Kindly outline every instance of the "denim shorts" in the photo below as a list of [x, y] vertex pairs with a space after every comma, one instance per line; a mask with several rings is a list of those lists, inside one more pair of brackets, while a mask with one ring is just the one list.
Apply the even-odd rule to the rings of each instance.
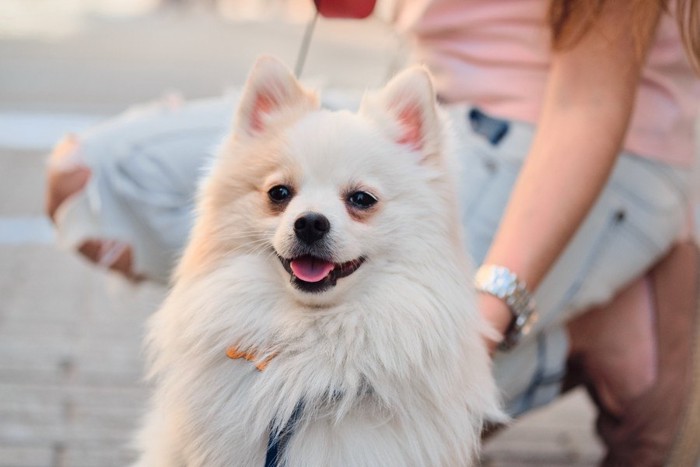
[[[568, 319], [592, 306], [603, 304], [634, 279], [643, 275], [688, 229], [690, 169], [675, 167], [623, 151], [619, 156], [605, 188], [569, 244], [542, 282], [535, 294], [539, 318], [531, 333], [512, 351], [496, 354], [494, 370], [499, 387], [503, 392], [507, 410], [513, 417], [550, 401], [559, 394], [568, 350], [568, 340], [564, 325]], [[477, 265], [485, 258], [534, 135], [534, 127], [527, 123], [494, 119], [473, 108], [457, 106], [448, 109], [459, 135], [462, 170], [460, 190], [463, 223], [466, 231], [468, 249]]]
[[[135, 271], [165, 283], [183, 247], [193, 222], [193, 207], [199, 174], [228, 127], [238, 96], [234, 96], [190, 103], [177, 107], [156, 104], [126, 114], [79, 137], [78, 159], [91, 167], [93, 175], [85, 190], [62, 205], [57, 217], [59, 240], [66, 247], [73, 248], [87, 238], [119, 239], [133, 246]], [[608, 300], [627, 283], [640, 276], [668, 250], [687, 225], [689, 171], [622, 152], [607, 185], [586, 219], [535, 295], [540, 317], [533, 331], [513, 350], [495, 355], [494, 370], [508, 413], [515, 416], [554, 399], [559, 394], [569, 342], [563, 325], [573, 314]], [[467, 247], [476, 264], [483, 262], [533, 137], [533, 126], [525, 123], [495, 119], [464, 105], [446, 107], [458, 136], [458, 156], [461, 166], [459, 190]]]

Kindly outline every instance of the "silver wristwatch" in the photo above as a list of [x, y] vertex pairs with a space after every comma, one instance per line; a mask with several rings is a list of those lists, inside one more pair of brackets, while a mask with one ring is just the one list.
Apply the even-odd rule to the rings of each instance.
[[475, 277], [475, 284], [477, 291], [490, 294], [504, 301], [513, 315], [513, 320], [504, 335], [503, 341], [499, 344], [498, 349], [503, 351], [508, 350], [515, 346], [523, 336], [527, 335], [537, 320], [537, 314], [534, 301], [524, 282], [519, 280], [517, 276], [505, 267], [490, 265], [483, 265], [478, 270]]

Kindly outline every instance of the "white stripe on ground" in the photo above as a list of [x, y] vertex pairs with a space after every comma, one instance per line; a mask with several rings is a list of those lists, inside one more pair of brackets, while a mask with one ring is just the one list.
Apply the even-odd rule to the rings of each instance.
[[0, 113], [0, 147], [25, 150], [48, 150], [66, 133], [84, 131], [102, 120], [103, 116], [84, 114], [67, 113], [31, 112], [21, 112], [5, 111]]
[[55, 240], [55, 236], [53, 228], [50, 222], [46, 217], [40, 216], [32, 217], [0, 217], [0, 246], [11, 245], [36, 244], [52, 244]]

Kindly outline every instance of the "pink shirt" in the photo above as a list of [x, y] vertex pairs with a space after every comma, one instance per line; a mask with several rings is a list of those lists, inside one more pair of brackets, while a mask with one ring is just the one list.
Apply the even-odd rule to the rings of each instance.
[[[550, 58], [550, 39], [546, 16], [548, 2], [544, 0], [403, 0], [396, 23], [414, 41], [415, 59], [427, 65], [434, 75], [438, 94], [449, 103], [471, 103], [494, 115], [535, 123], [539, 115]], [[662, 19], [643, 72], [632, 119], [624, 144], [625, 150], [676, 165], [687, 166], [693, 164], [694, 142], [693, 132], [700, 100], [700, 85], [685, 57], [675, 20], [666, 14]]]

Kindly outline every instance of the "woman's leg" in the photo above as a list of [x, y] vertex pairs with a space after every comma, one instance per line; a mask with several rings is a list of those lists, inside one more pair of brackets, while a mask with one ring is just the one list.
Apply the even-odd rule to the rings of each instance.
[[647, 390], [655, 382], [657, 375], [657, 338], [654, 328], [655, 320], [654, 300], [650, 276], [645, 276], [635, 281], [619, 293], [613, 301], [606, 305], [594, 308], [577, 317], [567, 324], [570, 344], [569, 355], [569, 366], [575, 373], [576, 368], [590, 368], [589, 380], [595, 384], [597, 401], [610, 413], [616, 415], [621, 414], [625, 404]]
[[656, 466], [669, 465], [669, 456], [685, 420], [692, 387], [693, 344], [698, 326], [698, 258], [696, 246], [691, 240], [677, 245], [643, 278], [630, 285], [607, 306], [595, 308], [568, 323], [571, 346], [569, 362], [569, 382], [581, 382], [586, 386], [599, 409], [597, 429], [608, 450], [603, 466]]

